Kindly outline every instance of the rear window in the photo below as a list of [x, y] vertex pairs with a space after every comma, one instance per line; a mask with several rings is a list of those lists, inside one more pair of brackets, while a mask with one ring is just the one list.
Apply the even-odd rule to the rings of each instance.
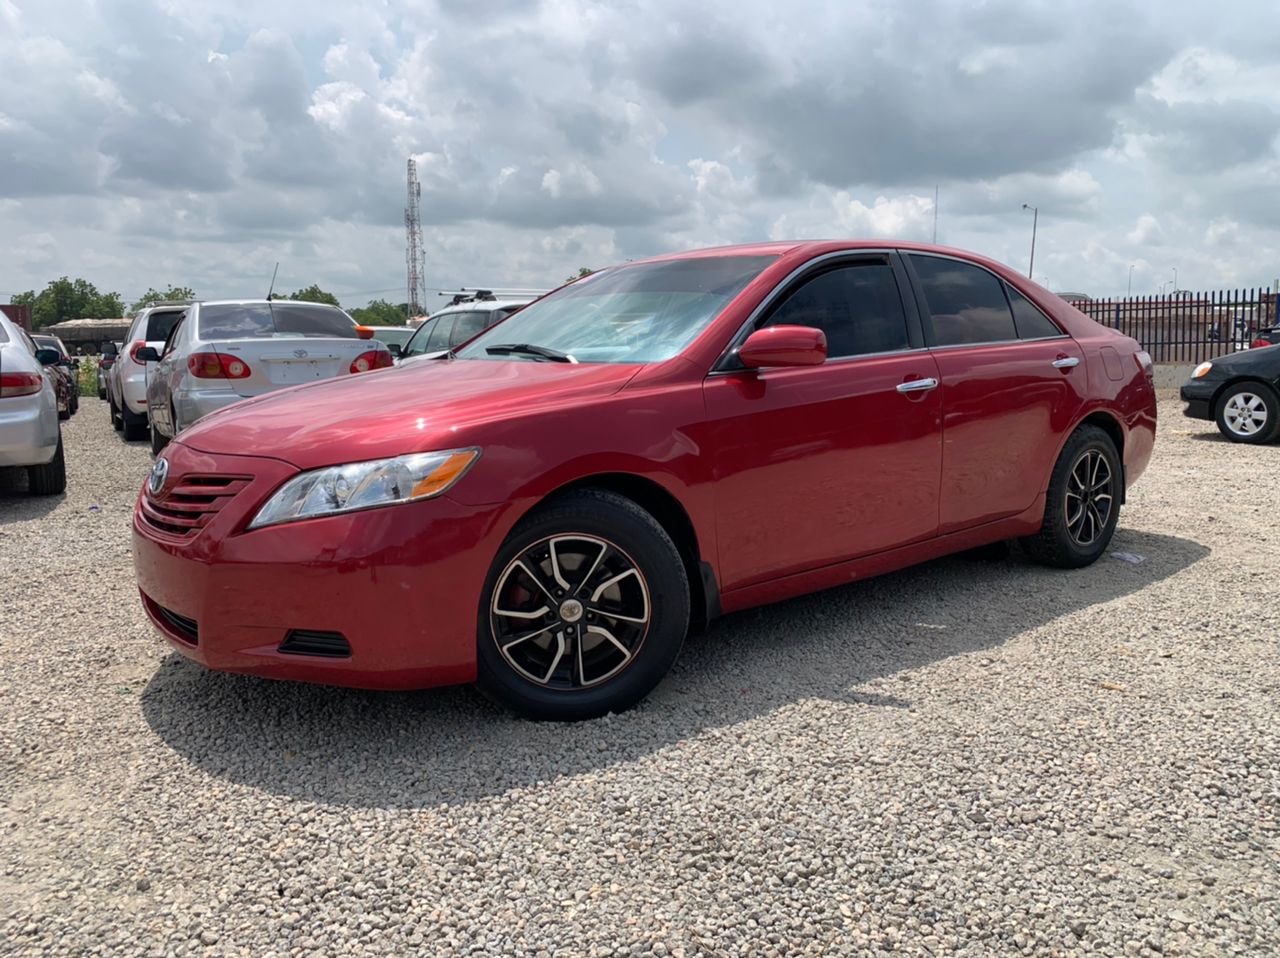
[[252, 338], [295, 337], [357, 338], [355, 324], [346, 314], [337, 308], [309, 305], [260, 304], [235, 304], [204, 306], [199, 311], [199, 339], [210, 340]]
[[186, 310], [181, 310], [155, 311], [149, 314], [146, 321], [147, 325], [145, 340], [149, 342], [166, 342], [172, 330]]

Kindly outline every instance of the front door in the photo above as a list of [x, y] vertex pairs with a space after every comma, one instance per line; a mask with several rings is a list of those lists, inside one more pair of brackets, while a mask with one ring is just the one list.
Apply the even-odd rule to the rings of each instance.
[[941, 452], [941, 403], [935, 359], [915, 341], [892, 257], [885, 255], [837, 260], [800, 279], [756, 325], [812, 325], [827, 333], [829, 359], [815, 367], [716, 371], [705, 382], [709, 453], [714, 461], [721, 584], [724, 592], [936, 536]]

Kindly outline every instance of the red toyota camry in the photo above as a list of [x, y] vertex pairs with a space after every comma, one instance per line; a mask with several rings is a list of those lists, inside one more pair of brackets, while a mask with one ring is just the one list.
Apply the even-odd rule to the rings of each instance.
[[1126, 489], [1146, 467], [1153, 447], [1156, 411], [1150, 360], [1135, 341], [1095, 323], [1050, 293], [997, 263], [957, 250], [883, 242], [807, 242], [733, 247], [672, 255], [606, 269], [531, 304], [442, 359], [278, 392], [213, 413], [175, 439], [156, 462], [135, 508], [132, 543], [142, 600], [156, 627], [184, 654], [213, 669], [366, 688], [405, 689], [478, 680], [488, 694], [530, 717], [579, 719], [628, 708], [647, 694], [673, 665], [688, 629], [716, 615], [848, 582], [995, 541], [1020, 538], [1034, 558], [1066, 569], [1093, 563], [1111, 540]]

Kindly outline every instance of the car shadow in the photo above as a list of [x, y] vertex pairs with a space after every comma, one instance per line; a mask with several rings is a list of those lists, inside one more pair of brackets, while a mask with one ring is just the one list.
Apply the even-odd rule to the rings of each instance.
[[[1068, 572], [1043, 568], [1018, 557], [997, 560], [960, 556], [721, 619], [704, 635], [691, 638], [671, 674], [643, 704], [624, 714], [572, 725], [530, 722], [512, 717], [467, 686], [411, 693], [376, 693], [212, 673], [174, 653], [165, 659], [142, 693], [143, 714], [153, 731], [176, 752], [212, 776], [299, 800], [375, 808], [423, 807], [470, 800], [642, 758], [678, 741], [815, 697], [873, 708], [911, 709], [911, 682], [890, 688], [862, 688], [875, 679], [900, 676], [945, 658], [996, 648], [1019, 634], [1081, 609], [1120, 598], [1176, 574], [1206, 556], [1210, 550], [1189, 539], [1120, 529], [1112, 550], [1143, 556], [1140, 565], [1105, 557], [1090, 568]], [[999, 601], [1001, 596], [1034, 597], [1034, 601]]]
[[41, 518], [53, 512], [66, 497], [65, 493], [54, 495], [40, 496], [32, 495], [29, 490], [29, 480], [25, 469], [17, 468], [0, 468], [0, 526], [19, 521]]

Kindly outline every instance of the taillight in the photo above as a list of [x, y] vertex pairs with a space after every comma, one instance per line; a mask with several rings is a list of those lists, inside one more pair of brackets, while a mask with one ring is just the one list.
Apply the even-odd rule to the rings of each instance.
[[251, 375], [251, 368], [240, 358], [215, 352], [200, 352], [189, 355], [187, 362], [188, 369], [195, 378], [210, 379], [222, 378], [231, 379], [244, 379]]
[[1250, 348], [1264, 348], [1273, 344], [1268, 340], [1263, 338], [1257, 338], [1250, 343]]
[[44, 378], [39, 374], [24, 372], [0, 373], [0, 398], [18, 397], [36, 394], [43, 388]]
[[1154, 369], [1151, 357], [1145, 350], [1139, 350], [1134, 354], [1136, 362], [1148, 379], [1154, 379]]
[[137, 364], [144, 364], [143, 361], [138, 359], [137, 352], [146, 346], [146, 341], [138, 341], [131, 344], [129, 351], [130, 360]]
[[394, 363], [389, 351], [383, 350], [370, 350], [359, 355], [350, 365], [349, 372], [353, 374], [383, 368], [393, 367]]

